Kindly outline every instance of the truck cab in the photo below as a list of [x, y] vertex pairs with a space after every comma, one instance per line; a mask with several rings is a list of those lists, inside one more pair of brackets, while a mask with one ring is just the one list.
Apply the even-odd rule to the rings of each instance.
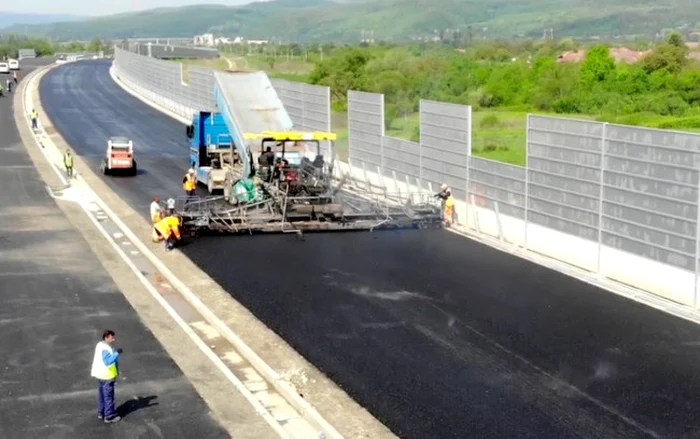
[[197, 181], [207, 186], [208, 191], [211, 195], [215, 191], [223, 191], [227, 172], [236, 167], [239, 163], [237, 150], [233, 146], [232, 138], [221, 114], [214, 112], [199, 112], [193, 116], [192, 124], [187, 127], [187, 136], [190, 142], [190, 167], [195, 170]]

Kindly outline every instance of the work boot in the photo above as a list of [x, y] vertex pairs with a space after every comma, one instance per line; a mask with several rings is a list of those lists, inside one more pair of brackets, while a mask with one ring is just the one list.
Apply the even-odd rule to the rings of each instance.
[[114, 423], [119, 422], [122, 418], [119, 416], [117, 415], [111, 418], [107, 419], [104, 420], [105, 423]]

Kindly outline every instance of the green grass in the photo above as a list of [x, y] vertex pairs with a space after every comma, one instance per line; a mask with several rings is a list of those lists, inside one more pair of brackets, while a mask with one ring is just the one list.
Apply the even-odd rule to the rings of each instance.
[[[274, 73], [301, 74], [308, 74], [313, 70], [314, 64], [310, 62], [306, 62], [298, 56], [294, 57], [288, 57], [281, 54], [277, 56], [271, 55], [249, 55], [242, 57], [246, 64], [252, 69], [263, 70]], [[272, 63], [267, 60], [270, 58], [274, 60]]]
[[220, 58], [216, 59], [188, 59], [176, 60], [183, 64], [183, 79], [185, 82], [189, 82], [188, 67], [190, 66], [194, 66], [210, 68], [216, 70], [224, 71], [229, 68], [229, 64], [225, 58]]

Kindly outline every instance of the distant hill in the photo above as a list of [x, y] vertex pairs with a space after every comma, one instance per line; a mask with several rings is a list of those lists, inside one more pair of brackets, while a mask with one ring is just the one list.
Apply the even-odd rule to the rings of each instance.
[[[301, 42], [320, 41], [359, 42], [362, 29], [373, 30], [375, 40], [399, 40], [430, 35], [437, 29], [460, 28], [466, 38], [470, 26], [474, 39], [522, 36], [541, 37], [545, 28], [552, 29], [555, 37], [571, 36], [580, 37], [631, 35], [653, 36], [664, 29], [700, 30], [700, 11], [695, 0], [376, 0], [275, 0], [236, 7], [201, 5], [177, 8], [162, 8], [141, 12], [94, 18], [75, 23], [41, 24], [27, 27], [28, 33], [64, 40], [86, 40], [95, 37], [110, 39], [149, 37], [188, 37], [206, 32], [257, 39], [295, 40]], [[3, 31], [25, 32], [25, 25], [9, 27]]]
[[0, 29], [15, 25], [33, 25], [46, 24], [58, 22], [73, 22], [85, 19], [85, 17], [70, 15], [35, 14], [16, 13], [0, 11]]

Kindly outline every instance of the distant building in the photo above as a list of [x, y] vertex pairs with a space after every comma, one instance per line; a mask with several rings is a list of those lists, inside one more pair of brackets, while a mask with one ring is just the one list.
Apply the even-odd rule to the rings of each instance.
[[[636, 51], [624, 47], [620, 48], [610, 48], [610, 56], [617, 62], [623, 62], [629, 64], [635, 63], [642, 59], [645, 56], [651, 52], [649, 51]], [[580, 62], [584, 60], [586, 54], [585, 50], [576, 50], [574, 51], [568, 51], [559, 55], [558, 60], [560, 62]]]
[[37, 57], [37, 55], [34, 49], [19, 49], [18, 54], [18, 56], [19, 60], [28, 59], [32, 59]]
[[195, 45], [204, 46], [215, 46], [214, 35], [210, 33], [206, 33], [208, 34], [198, 35], [194, 37], [194, 43]]

